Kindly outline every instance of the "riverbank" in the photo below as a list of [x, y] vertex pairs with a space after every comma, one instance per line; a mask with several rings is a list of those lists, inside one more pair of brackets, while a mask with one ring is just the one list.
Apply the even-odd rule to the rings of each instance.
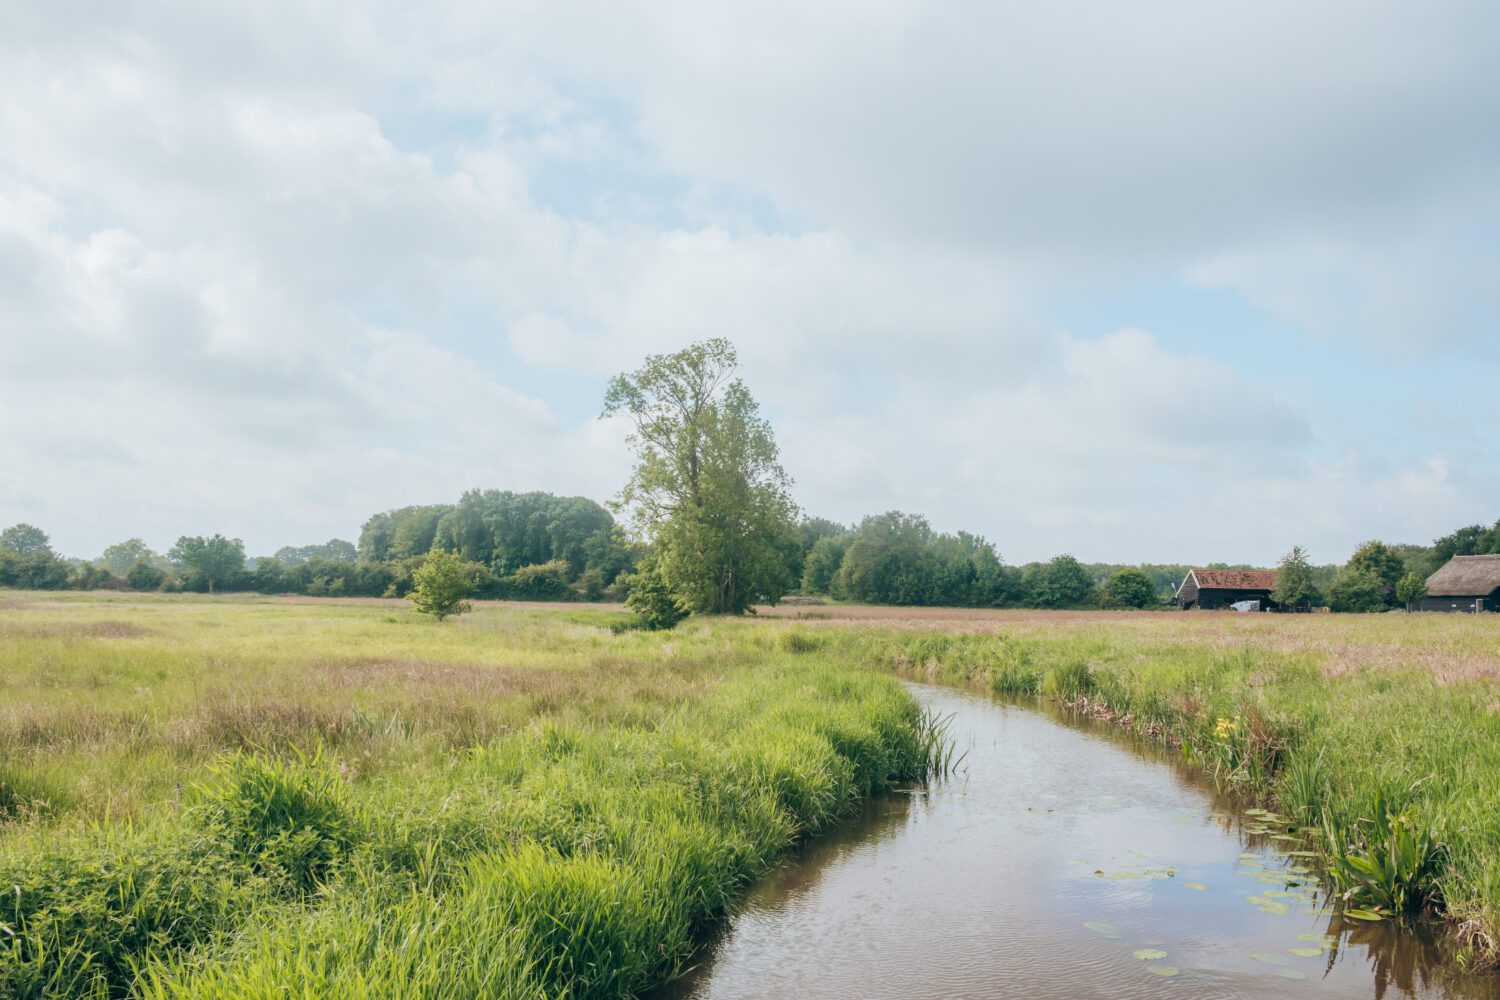
[[487, 609], [441, 625], [384, 607], [142, 599], [114, 595], [58, 601], [16, 595], [0, 612], [0, 993], [8, 997], [283, 997], [290, 982], [305, 996], [625, 996], [673, 976], [706, 925], [794, 843], [841, 818], [863, 797], [926, 774], [933, 740], [913, 702], [893, 678], [823, 656], [808, 656], [738, 623], [694, 624], [672, 635], [612, 634], [598, 612]]
[[1275, 809], [1285, 835], [1299, 838], [1322, 856], [1358, 908], [1380, 914], [1423, 909], [1448, 921], [1476, 965], [1500, 965], [1500, 815], [1493, 790], [1500, 787], [1500, 620], [1492, 616], [1261, 616], [1137, 614], [1099, 618], [1029, 614], [998, 621], [967, 617], [961, 629], [941, 630], [903, 618], [899, 627], [873, 628], [865, 621], [801, 622], [812, 643], [844, 660], [882, 663], [904, 676], [1051, 699], [1171, 747], [1224, 785]]

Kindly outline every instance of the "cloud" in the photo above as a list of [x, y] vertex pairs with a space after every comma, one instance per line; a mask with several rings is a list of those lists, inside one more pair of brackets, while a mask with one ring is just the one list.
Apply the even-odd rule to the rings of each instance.
[[[1330, 550], [1350, 540], [1352, 519], [1413, 538], [1482, 514], [1492, 445], [1431, 440], [1398, 426], [1391, 447], [1342, 450], [1337, 425], [1379, 421], [1334, 388], [1314, 405], [1288, 388], [1300, 373], [1223, 359], [1212, 315], [1191, 344], [1127, 328], [1096, 338], [1068, 334], [1052, 316], [1058, 298], [1141, 278], [1230, 290], [1318, 341], [1465, 359], [1458, 375], [1494, 363], [1500, 163], [1497, 12], [1481, 3], [1215, 6], [878, 2], [670, 8], [648, 3], [458, 4], [427, 10], [353, 2], [210, 8], [162, 2], [103, 9], [16, 5], [0, 14], [0, 417], [0, 519], [40, 520], [79, 555], [134, 533], [165, 545], [183, 531], [234, 531], [261, 549], [353, 532], [371, 511], [487, 485], [610, 495], [626, 474], [619, 427], [593, 420], [606, 376], [705, 336], [731, 336], [780, 439], [807, 509], [848, 519], [897, 505], [991, 535], [1013, 556], [1212, 557], [1270, 558], [1293, 519]], [[1483, 390], [1442, 396], [1462, 419], [1484, 419]], [[1370, 393], [1410, 396], [1399, 364]], [[1323, 499], [1350, 515], [1301, 513]]]

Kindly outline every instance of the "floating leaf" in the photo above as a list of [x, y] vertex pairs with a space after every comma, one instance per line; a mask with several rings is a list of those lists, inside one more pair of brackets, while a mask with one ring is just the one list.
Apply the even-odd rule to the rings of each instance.
[[1294, 980], [1302, 980], [1306, 978], [1305, 974], [1298, 970], [1287, 968], [1277, 969], [1276, 974], [1284, 978]]
[[1177, 976], [1180, 972], [1179, 968], [1174, 966], [1156, 965], [1147, 966], [1147, 971], [1160, 977], [1168, 978]]
[[1304, 933], [1297, 936], [1298, 940], [1313, 942], [1328, 945], [1336, 943], [1337, 939], [1334, 935], [1315, 933]]
[[1289, 908], [1286, 904], [1277, 902], [1269, 902], [1259, 908], [1262, 912], [1274, 915], [1285, 915], [1289, 913]]
[[1167, 957], [1167, 952], [1163, 950], [1151, 948], [1144, 948], [1133, 952], [1134, 957], [1141, 960], [1155, 960]]
[[1251, 904], [1257, 906], [1262, 906], [1267, 904], [1271, 901], [1261, 896], [1247, 896], [1246, 901]]
[[1324, 949], [1321, 947], [1296, 947], [1288, 950], [1292, 954], [1301, 957], [1316, 957], [1322, 954]]
[[1107, 937], [1113, 937], [1117, 935], [1117, 929], [1112, 925], [1108, 923], [1095, 921], [1085, 922], [1083, 926], [1087, 929]]
[[1272, 889], [1263, 891], [1262, 895], [1266, 897], [1277, 898], [1287, 897], [1293, 895], [1290, 892], [1279, 889]]
[[1184, 888], [1197, 891], [1203, 891], [1207, 889], [1206, 884], [1198, 882], [1185, 882], [1183, 884]]
[[1373, 910], [1360, 908], [1348, 908], [1343, 911], [1343, 916], [1357, 920], [1366, 921], [1378, 921], [1383, 919], [1383, 914]]
[[1252, 953], [1250, 956], [1252, 959], [1273, 965], [1286, 965], [1289, 961], [1284, 957], [1278, 954], [1260, 953]]

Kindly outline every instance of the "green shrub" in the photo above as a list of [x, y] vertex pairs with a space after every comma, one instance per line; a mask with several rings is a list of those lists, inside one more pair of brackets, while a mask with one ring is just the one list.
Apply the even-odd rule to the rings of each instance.
[[229, 760], [207, 792], [202, 814], [209, 827], [223, 833], [233, 850], [258, 873], [292, 893], [309, 893], [329, 879], [362, 834], [362, 827], [350, 802], [344, 782], [317, 757], [293, 763], [241, 754]]

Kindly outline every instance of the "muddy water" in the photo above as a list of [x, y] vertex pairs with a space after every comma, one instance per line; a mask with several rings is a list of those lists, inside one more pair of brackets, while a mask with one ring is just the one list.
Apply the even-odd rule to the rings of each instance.
[[1190, 772], [1106, 729], [947, 689], [912, 685], [920, 701], [954, 718], [952, 732], [966, 756], [953, 779], [873, 802], [859, 819], [810, 847], [757, 888], [692, 971], [659, 995], [663, 998], [883, 998], [974, 997], [1080, 998], [1419, 997], [1500, 997], [1500, 979], [1460, 975], [1437, 935], [1342, 919], [1334, 914], [1314, 875], [1295, 871], [1303, 860], [1283, 854], [1301, 845], [1247, 832], [1263, 820], [1237, 811]]

